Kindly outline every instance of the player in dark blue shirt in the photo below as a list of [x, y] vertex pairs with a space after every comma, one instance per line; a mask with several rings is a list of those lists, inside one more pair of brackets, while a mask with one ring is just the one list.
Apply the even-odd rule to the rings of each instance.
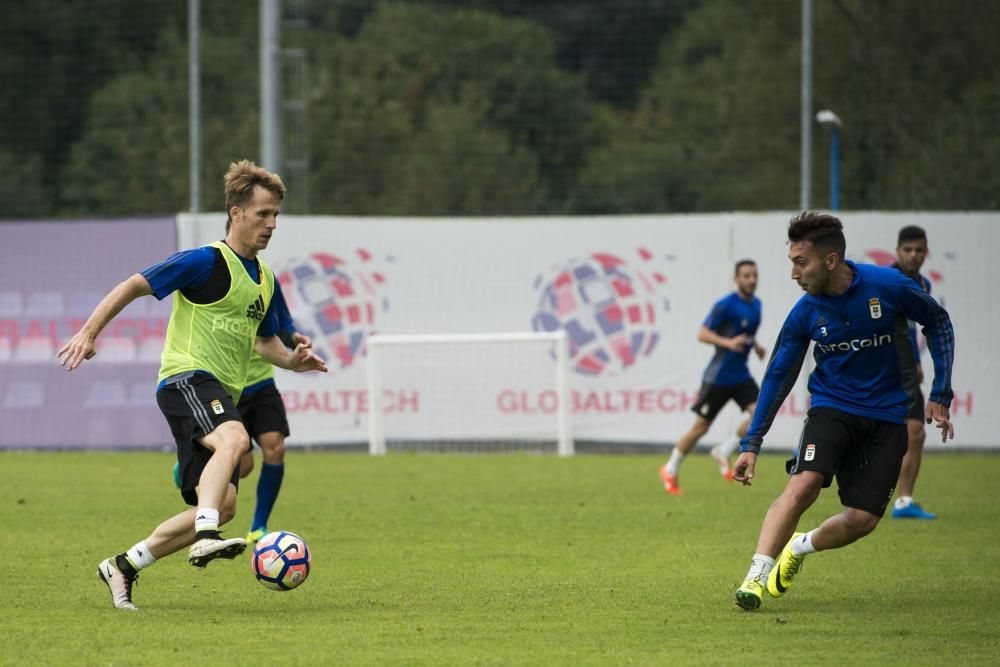
[[[921, 464], [926, 435], [924, 420], [924, 398], [921, 387], [924, 377], [920, 361], [919, 334], [914, 323], [910, 322], [909, 332], [914, 351], [915, 376], [907, 391], [910, 399], [907, 418], [908, 448], [903, 459], [897, 487], [897, 496], [891, 515], [894, 519], [909, 518], [928, 520], [937, 518], [936, 514], [927, 511], [917, 502], [913, 500], [913, 492]], [[899, 230], [896, 251], [898, 260], [893, 266], [914, 280], [927, 292], [931, 293], [931, 282], [919, 272], [928, 254], [927, 234], [921, 227], [910, 225]]]
[[[734, 479], [750, 485], [763, 438], [798, 375], [811, 341], [816, 366], [808, 381], [811, 404], [795, 457], [788, 462], [789, 482], [766, 513], [748, 575], [734, 596], [737, 605], [747, 610], [759, 608], [766, 590], [774, 598], [787, 591], [808, 553], [846, 546], [875, 530], [893, 493], [907, 445], [906, 418], [909, 401], [905, 386], [914, 370], [907, 320], [920, 323], [929, 342], [935, 375], [925, 414], [938, 423], [944, 441], [954, 436], [949, 410], [952, 397], [951, 374], [954, 357], [954, 335], [948, 313], [914, 282], [897, 270], [845, 261], [846, 246], [841, 222], [834, 216], [806, 211], [791, 220], [788, 230], [791, 276], [806, 293], [792, 309], [782, 327], [762, 385], [760, 398], [735, 467]], [[799, 519], [836, 476], [843, 511], [807, 533], [794, 533]]]
[[[754, 295], [759, 277], [755, 261], [745, 259], [736, 263], [734, 273], [735, 291], [716, 302], [699, 330], [698, 338], [700, 342], [715, 346], [715, 353], [704, 372], [698, 400], [692, 408], [697, 416], [691, 428], [679, 438], [667, 463], [660, 468], [660, 477], [666, 491], [674, 495], [680, 495], [679, 470], [684, 457], [694, 448], [699, 440], [709, 429], [716, 416], [729, 400], [735, 401], [742, 410], [752, 414], [760, 389], [747, 368], [747, 359], [752, 348], [761, 359], [766, 351], [754, 340], [761, 321], [761, 302]], [[737, 430], [738, 437], [732, 437], [712, 449], [712, 455], [719, 463], [721, 475], [730, 480], [732, 476], [728, 460], [750, 423], [748, 417]]]
[[[248, 372], [247, 382], [237, 406], [244, 424], [251, 438], [259, 445], [262, 456], [262, 464], [256, 492], [256, 503], [252, 522], [246, 538], [248, 542], [258, 542], [268, 531], [267, 524], [281, 488], [284, 475], [285, 440], [291, 434], [282, 397], [275, 383], [273, 367], [266, 360], [255, 357]], [[287, 347], [293, 349], [300, 344], [311, 347], [312, 342], [310, 338], [298, 332], [283, 296], [279, 280], [275, 282], [275, 289], [273, 301], [278, 327], [278, 336]], [[243, 455], [240, 465], [240, 477], [245, 478], [252, 471], [254, 464], [252, 451]]]

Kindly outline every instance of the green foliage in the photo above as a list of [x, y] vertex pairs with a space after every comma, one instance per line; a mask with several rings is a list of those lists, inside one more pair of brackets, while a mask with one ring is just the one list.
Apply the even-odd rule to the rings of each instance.
[[[1000, 183], [1000, 154], [987, 152], [997, 134], [991, 127], [997, 117], [996, 96], [989, 93], [1000, 88], [1000, 43], [994, 38], [1000, 25], [1000, 5], [966, 0], [949, 3], [872, 4], [856, 0], [825, 7], [816, 24], [827, 26], [816, 34], [816, 108], [833, 108], [843, 119], [843, 199], [845, 207], [856, 208], [976, 210], [996, 208]], [[825, 181], [820, 181], [818, 190], [825, 196]]]
[[[631, 123], [624, 124], [609, 148], [618, 158], [593, 164], [590, 178], [612, 184], [595, 191], [616, 193], [626, 188], [618, 208], [607, 198], [595, 208], [618, 213], [638, 204], [646, 211], [741, 210], [788, 208], [797, 197], [798, 81], [792, 70], [798, 63], [799, 42], [785, 37], [795, 31], [796, 13], [778, 11], [780, 3], [710, 3], [691, 13], [673, 41], [665, 44], [658, 64]], [[642, 169], [634, 182], [628, 183], [637, 168]]]
[[[110, 79], [134, 69], [141, 69], [157, 43], [157, 36], [164, 28], [184, 19], [184, 7], [179, 3], [164, 3], [154, 12], [145, 11], [134, 3], [123, 3], [116, 0], [96, 0], [86, 3], [57, 0], [35, 0], [4, 8], [0, 37], [3, 45], [0, 60], [0, 80], [5, 84], [0, 104], [0, 150], [9, 152], [24, 163], [38, 170], [46, 196], [43, 200], [34, 199], [28, 211], [33, 216], [52, 214], [60, 210], [61, 173], [73, 143], [81, 135], [89, 98]], [[24, 208], [29, 202], [23, 202], [15, 208]]]
[[[68, 212], [80, 215], [100, 211], [107, 215], [174, 213], [189, 208], [188, 70], [186, 37], [175, 29], [163, 33], [157, 55], [143, 72], [133, 72], [117, 77], [92, 97], [83, 137], [74, 145], [65, 173], [63, 194]], [[202, 182], [203, 208], [219, 210], [224, 207], [221, 178], [229, 162], [257, 154], [257, 85], [255, 47], [249, 40], [245, 34], [206, 35], [202, 50], [203, 107], [209, 110], [202, 125], [204, 177]]]
[[19, 157], [11, 152], [0, 148], [0, 185], [0, 200], [5, 202], [4, 216], [11, 218], [30, 218], [40, 211], [49, 210], [49, 197], [43, 177], [42, 161], [40, 156]]
[[[434, 12], [405, 5], [384, 4], [367, 21], [355, 39], [327, 51], [318, 65], [320, 84], [311, 108], [316, 171], [314, 190], [329, 193], [332, 201], [317, 202], [320, 210], [360, 213], [408, 212], [412, 214], [515, 213], [535, 211], [566, 197], [588, 144], [589, 106], [580, 80], [555, 66], [547, 33], [529, 23], [475, 11], [441, 10]], [[420, 166], [420, 171], [400, 173], [405, 165]], [[450, 122], [454, 122], [454, 136], [445, 137]]]
[[[270, 527], [299, 532], [313, 549], [314, 571], [300, 590], [275, 594], [254, 582], [246, 556], [195, 571], [180, 553], [163, 559], [142, 573], [134, 593], [140, 612], [116, 611], [95, 572], [97, 562], [145, 537], [158, 521], [183, 508], [169, 475], [174, 457], [163, 454], [0, 453], [5, 482], [0, 498], [9, 543], [17, 548], [2, 576], [5, 612], [0, 618], [4, 665], [75, 664], [179, 665], [210, 659], [222, 665], [273, 662], [349, 665], [553, 664], [744, 665], [750, 664], [877, 665], [994, 664], [1000, 648], [996, 583], [1000, 578], [1000, 542], [995, 538], [998, 513], [987, 492], [1000, 471], [1000, 456], [925, 456], [920, 494], [942, 518], [934, 522], [884, 521], [874, 534], [847, 548], [809, 556], [792, 592], [751, 614], [733, 608], [732, 595], [746, 571], [765, 509], [785, 482], [784, 456], [763, 456], [752, 488], [724, 482], [708, 457], [693, 457], [684, 468], [684, 497], [664, 495], [655, 470], [661, 461], [649, 456], [389, 456], [384, 458], [289, 451], [284, 485]], [[829, 488], [801, 520], [809, 528], [841, 509], [835, 491]], [[255, 476], [243, 481], [238, 514], [228, 534], [242, 534], [252, 513]]]
[[413, 4], [476, 8], [480, 10], [527, 19], [546, 27], [554, 40], [556, 60], [563, 68], [582, 74], [594, 99], [617, 108], [633, 108], [656, 62], [655, 56], [661, 41], [679, 25], [686, 13], [699, 4], [699, 0], [617, 0], [613, 3], [604, 0], [505, 0], [499, 3], [492, 0], [417, 0]]
[[[286, 134], [306, 141], [310, 173], [285, 172], [290, 188], [288, 211], [338, 214], [454, 215], [667, 212], [794, 208], [800, 198], [800, 0], [622, 0], [612, 3], [595, 0], [309, 0], [287, 4], [282, 46], [305, 49], [308, 62], [304, 128], [290, 114]], [[7, 216], [160, 214], [188, 208], [188, 83], [185, 3], [40, 0], [10, 5], [0, 26], [0, 78], [6, 85], [0, 104], [0, 162], [18, 169], [24, 187]], [[1000, 85], [1000, 3], [968, 0], [949, 2], [840, 0], [814, 3], [813, 107], [833, 109], [843, 119], [841, 203], [845, 209], [995, 209], [1000, 199], [1000, 157], [994, 131]], [[221, 208], [220, 177], [231, 160], [259, 155], [258, 20], [255, 3], [236, 12], [232, 3], [202, 2], [203, 209]], [[812, 202], [828, 201], [828, 135], [814, 124]]]

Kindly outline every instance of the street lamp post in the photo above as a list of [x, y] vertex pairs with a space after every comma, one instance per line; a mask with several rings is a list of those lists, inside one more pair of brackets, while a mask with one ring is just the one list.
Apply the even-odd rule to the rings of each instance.
[[822, 110], [817, 113], [815, 118], [818, 123], [829, 128], [830, 132], [830, 211], [839, 211], [840, 147], [840, 129], [842, 125], [841, 119], [831, 110]]

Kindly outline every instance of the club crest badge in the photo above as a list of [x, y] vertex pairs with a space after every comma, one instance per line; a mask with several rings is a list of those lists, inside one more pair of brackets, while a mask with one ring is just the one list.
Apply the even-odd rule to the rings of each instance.
[[806, 446], [803, 457], [805, 461], [810, 461], [814, 460], [816, 448], [815, 444], [811, 443]]
[[869, 300], [869, 304], [870, 314], [872, 319], [880, 319], [882, 316], [882, 311], [880, 302], [877, 297], [873, 297]]
[[220, 401], [216, 399], [211, 401], [210, 406], [215, 414], [220, 415], [224, 413], [224, 408]]

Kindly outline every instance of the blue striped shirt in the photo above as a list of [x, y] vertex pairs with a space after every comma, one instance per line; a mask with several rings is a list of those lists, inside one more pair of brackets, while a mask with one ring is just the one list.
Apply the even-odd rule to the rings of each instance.
[[766, 371], [756, 409], [746, 436], [741, 442], [741, 451], [758, 452], [777, 412], [796, 380], [810, 342], [814, 342], [815, 369], [809, 377], [810, 406], [831, 407], [851, 414], [896, 423], [904, 423], [907, 412], [907, 395], [903, 386], [915, 372], [908, 319], [923, 325], [934, 365], [934, 379], [929, 399], [949, 407], [953, 395], [951, 381], [955, 345], [953, 328], [947, 312], [916, 282], [895, 269], [847, 262], [854, 274], [851, 285], [844, 294], [836, 296], [803, 296], [792, 309], [783, 325]]

